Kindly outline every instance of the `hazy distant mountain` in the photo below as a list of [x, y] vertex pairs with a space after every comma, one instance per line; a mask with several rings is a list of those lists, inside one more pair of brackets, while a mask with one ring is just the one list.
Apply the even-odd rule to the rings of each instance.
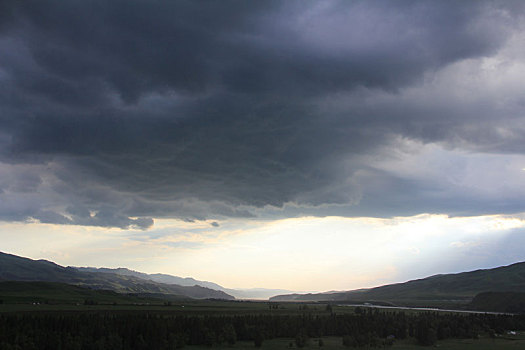
[[202, 281], [196, 280], [190, 277], [183, 278], [166, 274], [148, 274], [132, 270], [125, 268], [118, 268], [114, 269], [108, 268], [79, 267], [73, 267], [79, 271], [96, 272], [113, 273], [125, 276], [132, 276], [161, 283], [170, 284], [174, 284], [182, 286], [194, 286], [196, 285], [212, 289], [225, 291], [225, 288], [215, 283], [206, 281]]
[[522, 262], [503, 267], [452, 274], [443, 274], [396, 284], [387, 285], [375, 288], [333, 293], [279, 295], [269, 300], [276, 301], [328, 301], [347, 302], [351, 301], [362, 302], [384, 301], [402, 304], [418, 304], [422, 305], [443, 302], [469, 303], [478, 293], [489, 292], [525, 292], [525, 262]]
[[227, 288], [215, 283], [207, 281], [202, 281], [189, 277], [181, 277], [158, 273], [156, 274], [148, 274], [139, 272], [125, 268], [118, 268], [114, 269], [106, 268], [80, 267], [73, 267], [79, 271], [92, 272], [101, 272], [118, 274], [124, 276], [132, 276], [161, 283], [170, 284], [174, 284], [182, 286], [195, 286], [195, 285], [221, 291], [240, 299], [266, 299], [279, 294], [289, 293], [292, 291], [281, 289], [252, 288], [246, 289], [235, 289]]
[[120, 274], [108, 269], [104, 272], [79, 269], [71, 267], [64, 267], [45, 260], [34, 260], [0, 252], [0, 280], [7, 281], [35, 281], [58, 282], [87, 287], [93, 289], [100, 289], [111, 290], [122, 293], [161, 294], [167, 294], [200, 299], [210, 298], [225, 299], [234, 299], [234, 297], [222, 291], [208, 288], [197, 285], [191, 286], [183, 286], [175, 284], [160, 283], [153, 280], [139, 277], [139, 273], [129, 274]]

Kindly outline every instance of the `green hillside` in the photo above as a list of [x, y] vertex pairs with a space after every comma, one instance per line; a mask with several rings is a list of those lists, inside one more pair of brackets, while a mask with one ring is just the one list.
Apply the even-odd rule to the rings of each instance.
[[437, 275], [421, 279], [409, 281], [404, 283], [393, 284], [369, 289], [334, 293], [300, 294], [282, 295], [270, 299], [273, 301], [313, 301], [356, 302], [384, 302], [402, 305], [425, 306], [438, 306], [450, 304], [468, 304], [478, 293], [489, 292], [525, 292], [525, 263], [522, 262], [503, 267], [452, 274]]
[[105, 290], [93, 290], [77, 286], [54, 282], [33, 282], [9, 281], [7, 282], [0, 282], [0, 300], [4, 303], [8, 304], [21, 303], [38, 303], [61, 304], [81, 304], [85, 303], [104, 304], [111, 304], [115, 303], [120, 304], [162, 303], [160, 294], [157, 298], [148, 298], [121, 294], [113, 291]]
[[525, 292], [486, 292], [476, 295], [469, 306], [475, 310], [492, 311], [499, 312], [518, 313], [525, 314]]

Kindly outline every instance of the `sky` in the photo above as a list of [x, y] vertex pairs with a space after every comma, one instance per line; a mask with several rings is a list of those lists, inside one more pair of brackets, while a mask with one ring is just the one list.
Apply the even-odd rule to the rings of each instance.
[[227, 287], [261, 287], [308, 291], [347, 290], [409, 280], [435, 274], [494, 267], [525, 260], [525, 156], [525, 4], [521, 1], [268, 1], [254, 2], [238, 1], [46, 0], [0, 1], [0, 251], [77, 266], [127, 267], [149, 273], [160, 272], [212, 281]]

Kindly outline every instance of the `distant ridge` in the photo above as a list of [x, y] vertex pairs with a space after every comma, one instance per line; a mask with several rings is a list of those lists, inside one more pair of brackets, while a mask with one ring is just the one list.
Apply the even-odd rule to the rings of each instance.
[[171, 284], [175, 284], [183, 286], [193, 286], [197, 285], [199, 286], [217, 290], [225, 291], [225, 288], [215, 283], [206, 281], [200, 281], [190, 277], [181, 277], [158, 273], [154, 274], [148, 274], [136, 271], [126, 268], [117, 268], [113, 269], [109, 268], [80, 267], [72, 267], [80, 271], [87, 272], [95, 272], [112, 273], [124, 276], [132, 276], [147, 280], [151, 280], [160, 283]]
[[489, 269], [481, 269], [473, 271], [451, 274], [442, 274], [420, 279], [373, 288], [333, 293], [297, 294], [281, 295], [270, 298], [271, 301], [322, 301], [345, 302], [385, 302], [402, 305], [431, 306], [450, 303], [463, 304], [469, 303], [477, 294], [487, 292], [525, 292], [525, 261], [506, 266]]
[[222, 291], [196, 285], [192, 286], [184, 286], [173, 284], [160, 283], [149, 279], [145, 279], [134, 275], [124, 275], [111, 272], [87, 271], [71, 267], [64, 267], [46, 260], [34, 260], [0, 252], [0, 281], [31, 281], [54, 282], [64, 283], [94, 289], [105, 290], [109, 290], [121, 293], [156, 294], [162, 294], [200, 299], [214, 298], [215, 299], [234, 299], [234, 297]]
[[238, 298], [243, 299], [267, 299], [272, 296], [280, 294], [290, 293], [291, 291], [283, 289], [251, 288], [243, 289], [236, 289], [226, 288], [216, 283], [198, 280], [190, 277], [181, 277], [158, 273], [154, 274], [148, 274], [125, 268], [106, 268], [62, 266], [46, 260], [34, 260], [0, 252], [0, 280], [13, 281], [42, 281], [68, 283], [96, 289], [105, 289], [112, 290], [122, 293], [161, 293], [177, 295], [195, 298], [205, 298], [228, 299]]
[[124, 268], [117, 268], [113, 269], [109, 268], [79, 267], [72, 267], [80, 271], [110, 273], [126, 276], [131, 276], [160, 283], [169, 284], [174, 284], [182, 286], [199, 286], [216, 290], [222, 291], [237, 298], [244, 299], [267, 299], [278, 294], [290, 293], [290, 290], [278, 289], [257, 288], [237, 289], [226, 288], [218, 284], [212, 282], [199, 280], [189, 277], [181, 277], [165, 274], [155, 273], [157, 274], [148, 274]]

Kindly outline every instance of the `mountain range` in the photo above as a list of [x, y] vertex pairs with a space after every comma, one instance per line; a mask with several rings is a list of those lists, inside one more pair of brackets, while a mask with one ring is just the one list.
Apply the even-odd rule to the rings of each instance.
[[182, 286], [193, 286], [197, 285], [203, 287], [224, 292], [239, 299], [266, 299], [279, 294], [289, 293], [292, 291], [281, 289], [253, 288], [239, 289], [226, 288], [218, 284], [213, 282], [197, 280], [190, 277], [181, 277], [165, 274], [158, 273], [154, 274], [148, 274], [124, 268], [114, 268], [116, 269], [106, 268], [80, 267], [75, 267], [78, 271], [96, 273], [98, 272], [115, 274], [123, 276], [131, 276], [146, 280], [152, 281], [165, 284], [174, 284]]
[[121, 293], [146, 294], [161, 294], [200, 299], [212, 298], [219, 299], [234, 299], [234, 297], [222, 291], [209, 288], [198, 285], [188, 286], [156, 282], [150, 279], [141, 278], [132, 274], [127, 275], [110, 272], [110, 270], [100, 271], [70, 267], [64, 267], [46, 260], [34, 260], [0, 252], [0, 281], [35, 281], [64, 283], [97, 290], [109, 290]]
[[245, 289], [231, 289], [212, 282], [197, 280], [189, 277], [185, 278], [166, 274], [148, 274], [124, 268], [105, 268], [61, 266], [53, 262], [45, 260], [34, 260], [0, 252], [0, 281], [37, 281], [66, 283], [96, 289], [102, 289], [115, 291], [121, 293], [143, 293], [172, 295], [201, 299], [207, 298], [224, 299], [265, 299], [278, 294], [290, 293], [290, 290], [257, 288]]
[[[395, 284], [386, 285], [374, 288], [335, 292], [300, 294], [290, 294], [289, 291], [276, 289], [227, 289], [216, 283], [164, 274], [148, 274], [124, 268], [65, 267], [46, 260], [34, 260], [0, 252], [0, 282], [12, 281], [25, 282], [43, 282], [56, 284], [38, 285], [38, 289], [44, 286], [51, 291], [60, 289], [60, 284], [86, 288], [95, 291], [110, 291], [115, 293], [144, 297], [173, 299], [182, 298], [205, 299], [268, 299], [272, 302], [312, 302], [361, 303], [406, 306], [455, 307], [488, 310], [513, 311], [525, 309], [525, 261], [506, 266], [452, 274], [442, 274]], [[24, 289], [24, 284], [16, 285], [8, 285], [4, 284], [3, 288], [10, 288], [13, 295]], [[63, 287], [68, 289], [71, 295], [83, 292], [69, 287]]]

